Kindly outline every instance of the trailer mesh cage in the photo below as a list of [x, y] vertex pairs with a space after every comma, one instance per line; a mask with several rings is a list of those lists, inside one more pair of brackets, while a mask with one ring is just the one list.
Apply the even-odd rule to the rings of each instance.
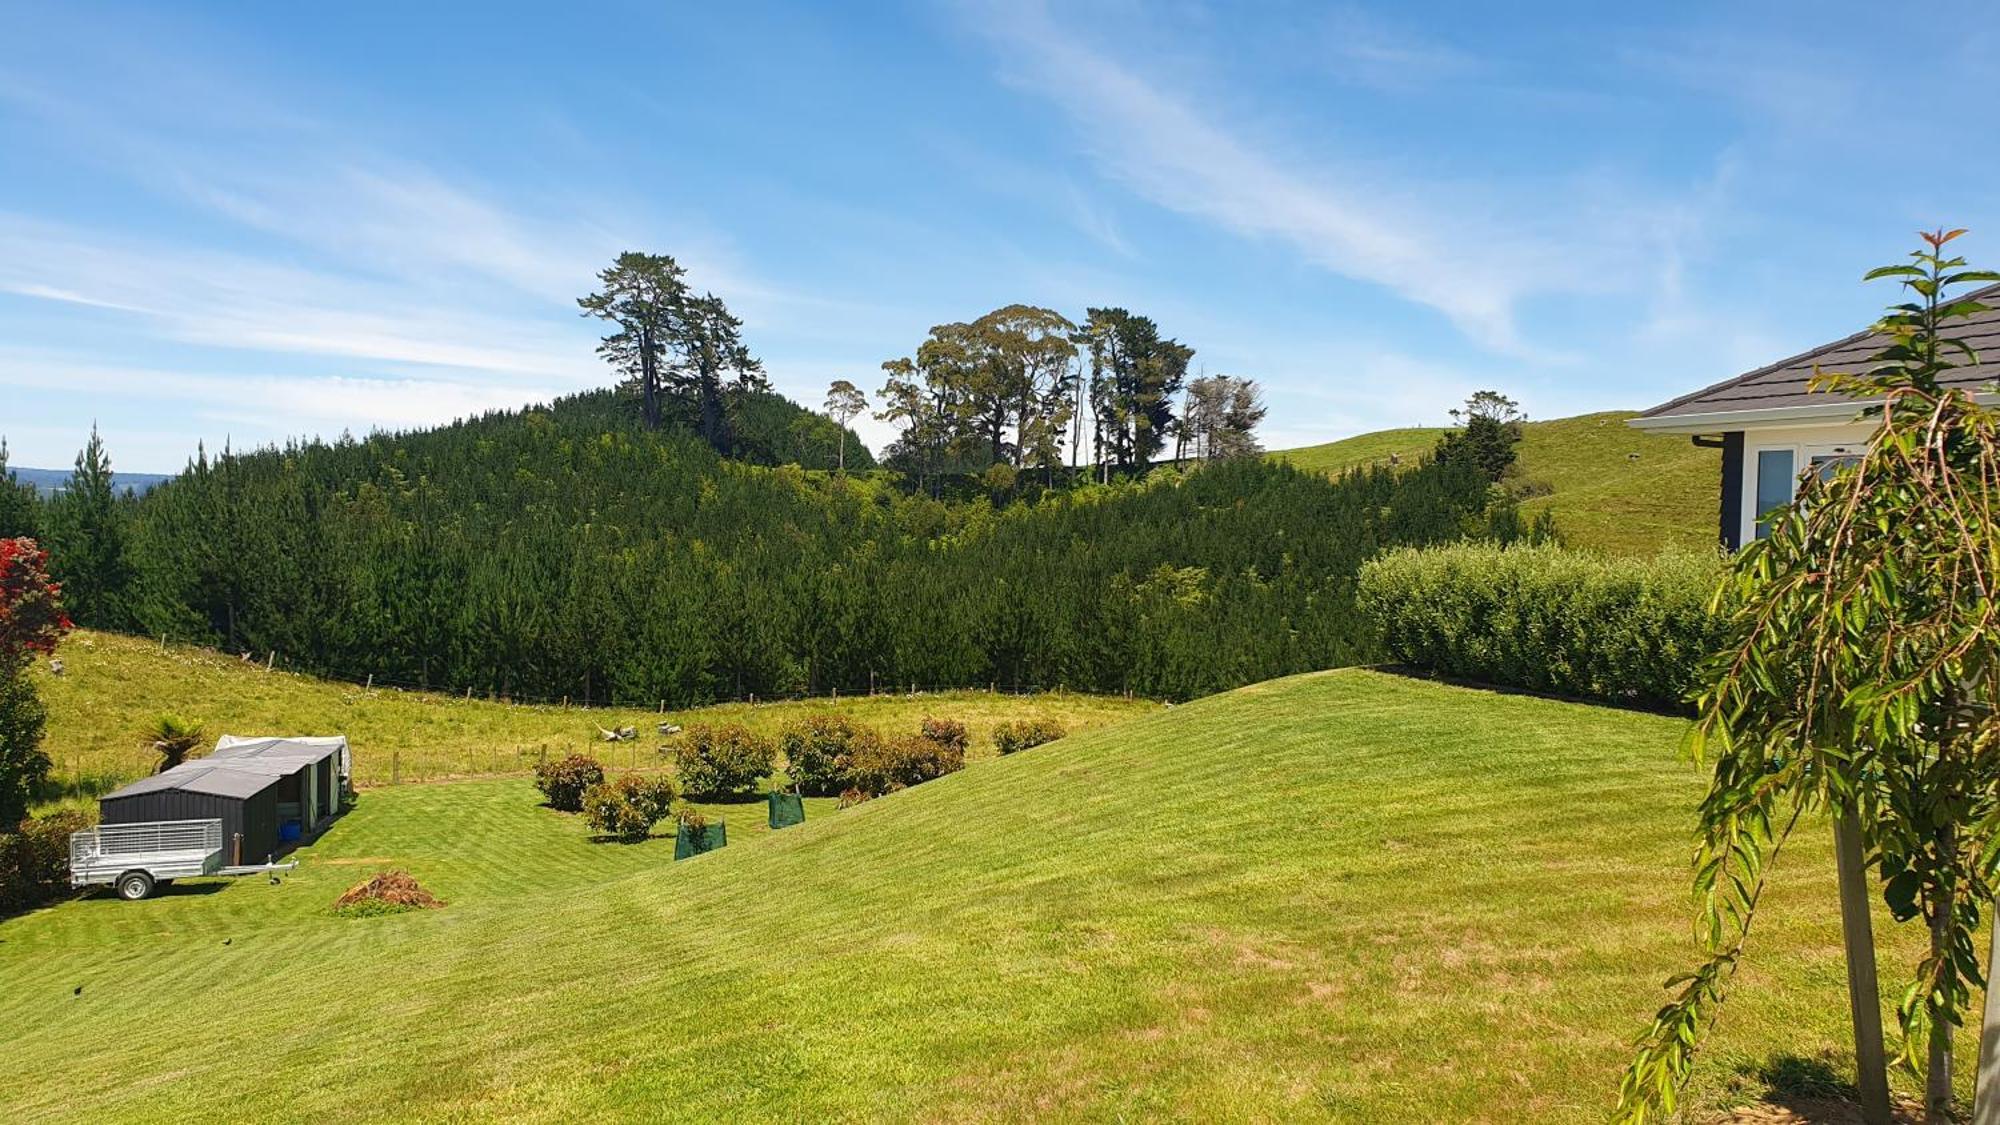
[[72, 869], [87, 868], [100, 858], [190, 852], [213, 852], [222, 849], [222, 822], [218, 819], [205, 820], [156, 822], [103, 825], [74, 833], [69, 838]]

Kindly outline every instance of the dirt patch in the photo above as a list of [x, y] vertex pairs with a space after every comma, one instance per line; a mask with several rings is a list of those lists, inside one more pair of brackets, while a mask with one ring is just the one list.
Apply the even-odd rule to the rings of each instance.
[[[1853, 1101], [1837, 1098], [1788, 1098], [1738, 1108], [1712, 1120], [1714, 1125], [1863, 1125], [1860, 1109]], [[1898, 1098], [1892, 1109], [1892, 1120], [1898, 1125], [1918, 1125], [1923, 1119], [1921, 1104], [1915, 1100]]]
[[408, 873], [400, 870], [393, 870], [380, 873], [351, 888], [337, 899], [334, 905], [336, 910], [366, 910], [371, 907], [398, 909], [425, 909], [439, 907], [445, 904], [425, 889]]

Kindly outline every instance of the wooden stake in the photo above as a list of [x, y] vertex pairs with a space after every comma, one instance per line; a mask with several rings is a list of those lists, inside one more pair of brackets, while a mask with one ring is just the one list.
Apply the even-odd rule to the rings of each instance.
[[367, 681], [364, 690], [367, 691], [372, 691], [373, 674], [371, 672], [367, 677]]
[[391, 784], [396, 785], [400, 783], [400, 751], [396, 751], [392, 753], [392, 779]]
[[1890, 1125], [1891, 1117], [1870, 904], [1860, 827], [1849, 811], [1835, 817], [1835, 843], [1851, 1017], [1855, 1040], [1857, 1082], [1863, 1125]]
[[1992, 939], [1989, 951], [1986, 993], [1976, 1078], [1972, 1120], [1972, 1125], [2000, 1125], [2000, 901], [1989, 905], [1993, 915]]
[[267, 660], [266, 671], [269, 672], [274, 668], [275, 660], [275, 651], [273, 650], [267, 654]]

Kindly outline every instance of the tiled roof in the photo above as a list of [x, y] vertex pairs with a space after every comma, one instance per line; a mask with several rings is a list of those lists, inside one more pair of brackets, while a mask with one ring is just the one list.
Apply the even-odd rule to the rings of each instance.
[[[1886, 343], [1870, 329], [1735, 377], [1652, 408], [1642, 413], [1639, 418], [1660, 418], [1838, 403], [1839, 396], [1806, 389], [1817, 368], [1831, 372], [1861, 373], [1869, 364], [1869, 358]], [[1950, 322], [1950, 334], [1966, 341], [1982, 359], [1978, 365], [1956, 368], [1945, 381], [1950, 386], [1979, 387], [2000, 381], [2000, 307]], [[1964, 295], [2000, 305], [2000, 285], [1992, 285]]]

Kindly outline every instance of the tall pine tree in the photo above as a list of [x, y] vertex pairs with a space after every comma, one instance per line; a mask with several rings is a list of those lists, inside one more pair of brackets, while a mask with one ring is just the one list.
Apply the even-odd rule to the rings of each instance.
[[51, 571], [62, 587], [65, 606], [78, 624], [99, 628], [119, 628], [126, 624], [123, 596], [130, 578], [131, 566], [127, 550], [126, 514], [117, 495], [111, 463], [95, 424], [87, 444], [76, 459], [74, 471], [63, 489], [47, 503], [45, 536]]
[[39, 505], [36, 492], [33, 486], [20, 481], [8, 465], [9, 451], [4, 437], [0, 437], [0, 539], [23, 537], [34, 538], [39, 534]]

